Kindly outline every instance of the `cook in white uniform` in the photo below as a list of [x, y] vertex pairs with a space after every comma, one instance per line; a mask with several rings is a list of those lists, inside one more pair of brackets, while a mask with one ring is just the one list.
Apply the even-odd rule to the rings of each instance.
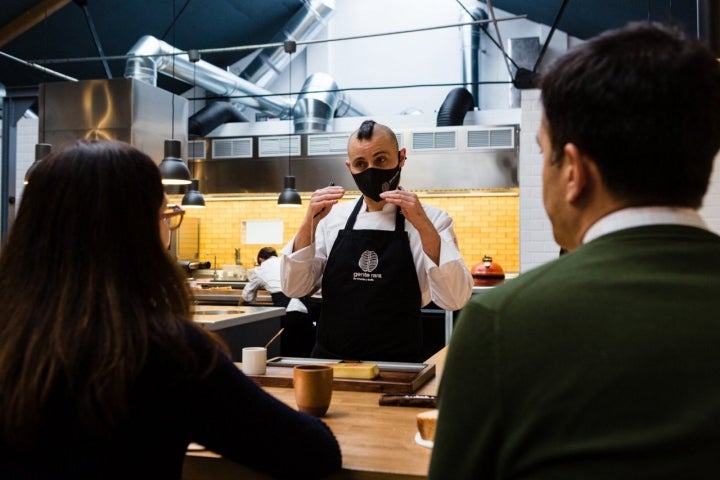
[[342, 186], [331, 186], [314, 191], [305, 217], [296, 236], [283, 250], [281, 279], [283, 292], [290, 297], [303, 296], [314, 290], [322, 282], [323, 305], [318, 325], [318, 336], [313, 357], [395, 361], [421, 361], [422, 331], [420, 309], [431, 301], [445, 310], [458, 310], [464, 306], [472, 292], [472, 278], [458, 250], [450, 216], [442, 210], [421, 204], [416, 194], [399, 188], [400, 171], [406, 162], [405, 149], [398, 150], [396, 135], [388, 127], [368, 120], [349, 139], [347, 165], [363, 196], [350, 202], [337, 203], [346, 194]]
[[242, 291], [242, 297], [247, 302], [253, 302], [256, 298], [258, 289], [264, 289], [271, 294], [274, 306], [285, 307], [286, 312], [281, 321], [282, 326], [284, 330], [280, 339], [280, 354], [285, 357], [309, 357], [315, 341], [315, 328], [305, 303], [306, 299], [290, 298], [281, 291], [280, 270], [280, 261], [274, 248], [270, 247], [263, 247], [258, 251], [257, 260], [258, 265], [254, 270], [254, 275]]

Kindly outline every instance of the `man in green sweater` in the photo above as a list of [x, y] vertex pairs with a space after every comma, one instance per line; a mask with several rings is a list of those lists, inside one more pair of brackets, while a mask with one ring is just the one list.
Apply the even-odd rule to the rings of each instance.
[[649, 24], [636, 24], [601, 35], [574, 49], [553, 64], [541, 77], [543, 117], [536, 139], [543, 153], [543, 200], [557, 243], [569, 253], [472, 299], [463, 310], [449, 347], [439, 395], [439, 417], [429, 475], [429, 479], [720, 479], [720, 237], [708, 229], [697, 211], [707, 190], [714, 158], [720, 147], [720, 65], [708, 48], [669, 29]]

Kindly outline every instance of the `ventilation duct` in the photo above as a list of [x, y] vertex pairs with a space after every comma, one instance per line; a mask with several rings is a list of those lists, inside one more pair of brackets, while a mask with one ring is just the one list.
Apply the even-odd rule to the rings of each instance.
[[213, 102], [198, 111], [188, 119], [188, 134], [203, 137], [222, 124], [230, 122], [247, 122], [248, 120], [238, 109], [229, 103], [225, 102]]
[[[230, 72], [201, 60], [191, 63], [188, 54], [152, 36], [143, 36], [127, 54], [134, 55], [126, 61], [125, 77], [136, 79], [155, 86], [159, 72], [227, 98], [231, 106], [237, 110], [236, 114], [224, 106], [217, 106], [193, 118], [189, 128], [192, 134], [208, 133], [223, 123], [248, 120], [242, 112], [249, 107], [281, 119], [288, 119], [293, 112], [297, 132], [318, 132], [331, 131], [332, 117], [368, 115], [353, 104], [347, 96], [340, 92], [334, 80], [326, 74], [316, 73], [307, 78], [297, 104], [293, 107], [291, 100], [274, 95], [266, 89], [288, 65], [291, 57], [282, 46], [270, 49], [260, 49], [255, 52], [255, 58], [243, 69], [233, 74], [239, 68], [230, 66]], [[302, 7], [273, 39], [278, 43], [288, 40], [303, 41], [317, 37], [333, 10], [326, 0], [304, 0]], [[305, 49], [305, 45], [297, 45], [298, 53]], [[215, 119], [210, 113], [219, 115]]]
[[152, 36], [147, 35], [142, 37], [131, 49], [128, 54], [133, 56], [127, 60], [125, 74], [125, 78], [133, 78], [155, 86], [158, 71], [179, 80], [198, 86], [222, 96], [230, 98], [232, 103], [239, 103], [268, 113], [281, 118], [287, 118], [291, 108], [290, 103], [286, 100], [274, 98], [270, 92], [232, 74], [203, 60], [192, 63], [189, 59], [188, 54]]
[[[468, 88], [474, 99], [474, 106], [479, 108], [480, 104], [479, 86], [480, 78], [480, 57], [479, 59], [481, 29], [486, 30], [488, 24], [472, 24], [463, 26], [461, 32], [462, 37], [463, 67], [463, 82], [466, 88]], [[478, 6], [470, 13], [469, 11], [470, 21], [488, 20], [488, 16], [485, 10]], [[467, 16], [463, 15], [460, 22], [464, 23], [468, 21]]]
[[357, 108], [353, 106], [343, 93], [339, 91], [337, 83], [329, 74], [318, 72], [308, 76], [303, 86], [293, 109], [294, 117], [295, 133], [307, 133], [332, 131], [332, 117], [337, 116], [361, 116], [365, 114]]
[[[316, 39], [327, 24], [327, 20], [334, 11], [332, 7], [324, 0], [306, 0], [302, 2], [302, 7], [272, 39], [270, 43], [282, 43], [289, 40], [297, 42]], [[237, 67], [243, 60], [228, 68], [233, 72], [240, 75], [244, 79], [262, 88], [268, 88], [284, 69], [289, 65], [291, 57], [284, 49], [282, 45], [274, 48], [260, 49], [254, 53], [255, 57], [245, 68], [238, 70]], [[303, 44], [298, 44], [295, 55], [299, 54], [307, 47]]]
[[464, 88], [455, 88], [449, 93], [438, 111], [437, 117], [436, 126], [459, 126], [463, 124], [466, 113], [473, 110], [474, 103], [472, 94]]

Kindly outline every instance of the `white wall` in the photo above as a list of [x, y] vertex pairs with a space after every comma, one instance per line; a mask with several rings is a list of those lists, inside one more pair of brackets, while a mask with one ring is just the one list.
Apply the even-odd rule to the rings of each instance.
[[[324, 38], [329, 42], [310, 45], [292, 61], [292, 80], [288, 68], [269, 88], [275, 92], [287, 92], [291, 83], [293, 92], [298, 92], [306, 76], [316, 72], [325, 72], [335, 79], [340, 89], [348, 89], [347, 95], [373, 117], [398, 115], [409, 109], [419, 110], [433, 118], [451, 90], [461, 85], [463, 78], [462, 64], [463, 46], [461, 27], [444, 28], [376, 37], [333, 41], [337, 39], [452, 25], [471, 21], [455, 1], [417, 0], [410, 2], [403, 0], [336, 0], [334, 13], [330, 16]], [[481, 35], [480, 81], [510, 81], [506, 64], [500, 51], [485, 35]], [[548, 34], [550, 28], [522, 19], [497, 22], [506, 51], [509, 39], [519, 37], [538, 37], [541, 46]], [[510, 108], [510, 84], [482, 86], [479, 96], [481, 110], [499, 110]], [[554, 59], [576, 40], [557, 30], [545, 56], [544, 64]], [[495, 15], [498, 19], [514, 16], [496, 8]], [[464, 4], [472, 11], [479, 2], [464, 0]], [[488, 27], [489, 32], [495, 35], [494, 27]]]
[[[535, 139], [542, 112], [539, 90], [524, 90], [522, 95], [520, 151], [519, 167], [520, 199], [520, 269], [521, 273], [558, 257], [559, 247], [554, 240], [550, 222], [545, 213], [542, 201], [542, 182], [541, 178], [543, 158]], [[710, 229], [720, 234], [720, 154], [715, 160], [715, 168], [710, 183], [710, 188], [704, 200], [704, 205], [700, 212]]]
[[554, 240], [550, 221], [546, 215], [542, 200], [542, 173], [543, 157], [536, 140], [536, 134], [538, 130], [542, 113], [542, 109], [539, 90], [524, 90], [522, 94], [520, 148], [519, 168], [520, 226], [520, 274], [528, 270], [558, 257], [560, 248]]

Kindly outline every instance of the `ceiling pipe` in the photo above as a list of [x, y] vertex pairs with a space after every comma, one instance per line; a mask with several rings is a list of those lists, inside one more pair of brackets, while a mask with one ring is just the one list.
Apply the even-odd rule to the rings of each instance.
[[[479, 83], [480, 81], [480, 45], [481, 29], [486, 30], [487, 24], [472, 23], [463, 25], [461, 31], [463, 79], [464, 86], [470, 91], [474, 100], [474, 107], [479, 109], [480, 105]], [[488, 19], [488, 13], [482, 8], [477, 5], [472, 12], [467, 12], [471, 20], [475, 21]], [[467, 18], [464, 14], [460, 20], [464, 22]]]
[[292, 107], [288, 100], [274, 98], [272, 93], [203, 60], [194, 63], [190, 61], [188, 54], [150, 35], [146, 35], [140, 38], [128, 53], [131, 57], [126, 61], [125, 78], [133, 78], [155, 86], [157, 82], [157, 71], [190, 84], [198, 86], [222, 96], [227, 97], [234, 103], [240, 103], [271, 114], [280, 118], [287, 118]]
[[225, 102], [214, 102], [207, 105], [188, 118], [188, 133], [192, 136], [204, 137], [217, 127], [225, 123], [234, 122], [248, 122], [248, 119], [243, 115], [241, 111], [229, 103]]
[[[326, 0], [304, 0], [300, 9], [273, 38], [270, 43], [282, 43], [288, 40], [298, 42], [316, 39], [322, 30], [327, 27], [327, 21], [334, 12], [333, 6]], [[239, 75], [244, 79], [262, 88], [268, 88], [280, 74], [290, 64], [290, 56], [285, 52], [284, 47], [282, 45], [273, 48], [259, 49], [254, 52], [255, 58], [243, 68], [238, 68], [243, 61], [242, 59], [229, 67], [230, 71]], [[303, 44], [297, 44], [295, 54], [302, 53], [307, 46]]]
[[459, 126], [463, 125], [465, 117], [468, 111], [473, 111], [474, 101], [472, 94], [465, 88], [458, 87], [450, 91], [437, 113], [436, 126], [440, 127], [445, 126]]
[[361, 116], [365, 115], [357, 106], [353, 106], [340, 89], [334, 79], [326, 73], [318, 72], [308, 76], [293, 108], [293, 114], [295, 133], [312, 133], [332, 131], [332, 119], [336, 116]]

